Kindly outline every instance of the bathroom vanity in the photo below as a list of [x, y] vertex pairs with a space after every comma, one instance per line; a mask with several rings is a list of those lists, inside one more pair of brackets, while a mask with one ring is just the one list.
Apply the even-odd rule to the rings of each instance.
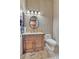
[[44, 49], [45, 44], [44, 39], [44, 35], [46, 34], [40, 33], [23, 33], [22, 36], [22, 42], [23, 54], [26, 53], [32, 52], [36, 52]]

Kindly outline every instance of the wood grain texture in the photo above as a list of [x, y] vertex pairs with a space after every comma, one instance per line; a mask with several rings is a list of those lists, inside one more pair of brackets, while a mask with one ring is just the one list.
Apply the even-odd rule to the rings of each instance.
[[39, 34], [35, 35], [23, 35], [23, 53], [34, 52], [36, 52], [44, 49], [44, 44], [45, 46], [44, 39], [44, 34]]

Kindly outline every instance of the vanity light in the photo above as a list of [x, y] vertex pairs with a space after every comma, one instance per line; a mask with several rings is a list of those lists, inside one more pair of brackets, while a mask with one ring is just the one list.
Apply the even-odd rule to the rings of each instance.
[[37, 14], [36, 10], [35, 13], [36, 14]]
[[40, 12], [39, 11], [31, 10], [26, 10], [28, 11], [24, 14], [35, 15], [40, 15]]
[[33, 14], [33, 11], [29, 12], [32, 14]]
[[38, 12], [38, 15], [40, 15], [40, 12]]
[[28, 9], [27, 14], [30, 14], [30, 11]]

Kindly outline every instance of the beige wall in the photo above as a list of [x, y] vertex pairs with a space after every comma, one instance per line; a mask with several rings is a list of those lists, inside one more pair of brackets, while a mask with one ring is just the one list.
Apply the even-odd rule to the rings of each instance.
[[54, 37], [59, 45], [59, 1], [57, 0], [53, 0], [53, 39]]
[[[49, 33], [52, 34], [52, 38], [53, 36], [53, 25], [52, 27], [53, 22], [52, 17], [52, 11], [53, 13], [52, 8], [53, 7], [52, 4], [53, 3], [52, 0], [27, 0], [26, 3], [26, 9], [32, 9], [30, 10], [34, 9], [37, 10], [37, 9], [41, 12], [41, 16], [38, 17], [39, 23], [40, 21], [40, 26], [45, 33]], [[26, 24], [28, 28], [28, 22], [30, 17], [26, 16]]]
[[[28, 9], [32, 9], [30, 10], [34, 9], [38, 10], [37, 9], [41, 12], [41, 16], [39, 17], [38, 18], [40, 22], [40, 26], [43, 30], [45, 33], [49, 33], [53, 35], [51, 36], [56, 39], [57, 43], [59, 42], [59, 17], [58, 13], [59, 9], [58, 11], [58, 4], [59, 6], [58, 2], [59, 4], [58, 0], [20, 0], [25, 2], [22, 4], [22, 2], [20, 7], [22, 7], [22, 8], [27, 10]], [[28, 24], [29, 18], [31, 17], [27, 16], [25, 18], [26, 22], [24, 23], [27, 25], [27, 29], [29, 25]], [[22, 6], [23, 4], [23, 8]], [[24, 3], [25, 3], [25, 4], [24, 5]]]

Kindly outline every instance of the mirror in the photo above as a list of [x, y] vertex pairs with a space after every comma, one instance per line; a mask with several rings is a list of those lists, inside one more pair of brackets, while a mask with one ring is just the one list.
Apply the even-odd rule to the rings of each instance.
[[33, 28], [38, 28], [39, 26], [39, 22], [37, 17], [35, 16], [31, 16], [29, 22], [30, 27]]

